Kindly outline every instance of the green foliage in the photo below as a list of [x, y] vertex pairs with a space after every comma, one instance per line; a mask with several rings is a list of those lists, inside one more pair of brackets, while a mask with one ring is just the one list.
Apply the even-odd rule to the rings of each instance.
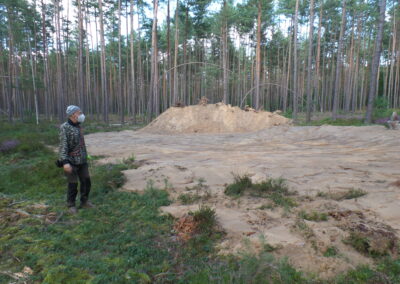
[[378, 120], [380, 118], [386, 118], [389, 119], [393, 112], [397, 112], [398, 114], [400, 113], [400, 109], [390, 108], [384, 108], [380, 109], [376, 108], [374, 110], [373, 116], [374, 120]]
[[388, 99], [382, 96], [379, 96], [375, 98], [374, 102], [375, 110], [380, 110], [387, 109], [387, 108], [389, 104], [388, 100], [386, 100]]
[[297, 203], [289, 196], [295, 194], [295, 192], [290, 191], [286, 184], [284, 179], [280, 178], [274, 179], [273, 178], [267, 179], [258, 183], [253, 183], [248, 175], [238, 176], [240, 175], [234, 175], [234, 181], [232, 184], [226, 185], [224, 193], [231, 196], [240, 196], [247, 192], [253, 196], [269, 198], [275, 205], [280, 206], [287, 208], [297, 206]]
[[217, 222], [216, 219], [216, 215], [215, 210], [210, 208], [210, 207], [205, 206], [201, 206], [198, 211], [192, 212], [189, 214], [193, 215], [194, 221], [198, 223], [198, 229], [200, 234], [204, 234], [209, 235], [212, 233], [215, 226]]

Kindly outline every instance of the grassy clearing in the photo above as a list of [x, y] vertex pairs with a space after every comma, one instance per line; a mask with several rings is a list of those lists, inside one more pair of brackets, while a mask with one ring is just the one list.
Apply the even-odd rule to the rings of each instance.
[[297, 204], [296, 201], [290, 197], [296, 194], [295, 192], [289, 190], [288, 186], [286, 185], [285, 180], [281, 178], [275, 179], [267, 179], [258, 183], [253, 183], [251, 179], [248, 175], [238, 176], [240, 175], [234, 175], [234, 182], [226, 186], [224, 191], [226, 195], [239, 197], [246, 193], [258, 197], [264, 197], [269, 199], [273, 202], [275, 206], [280, 206], [286, 208], [290, 208], [298, 205]]
[[[1, 141], [16, 139], [21, 140], [21, 145], [0, 154], [0, 283], [17, 282], [11, 278], [17, 272], [21, 272], [25, 266], [30, 267], [34, 273], [19, 281], [43, 283], [324, 283], [307, 277], [289, 265], [287, 261], [274, 259], [267, 248], [258, 255], [246, 254], [238, 256], [217, 256], [214, 245], [221, 235], [214, 229], [210, 230], [215, 222], [215, 213], [210, 209], [204, 208], [192, 214], [205, 225], [201, 230], [200, 237], [187, 244], [177, 242], [172, 234], [174, 220], [170, 217], [159, 215], [159, 207], [170, 204], [167, 192], [150, 186], [142, 194], [123, 192], [117, 190], [124, 182], [122, 171], [131, 167], [130, 163], [114, 165], [90, 165], [93, 184], [91, 199], [96, 205], [96, 209], [80, 210], [76, 216], [65, 214], [65, 181], [61, 170], [55, 167], [56, 154], [42, 142], [56, 145], [58, 141], [58, 129], [53, 125], [16, 124], [0, 124]], [[375, 270], [363, 267], [353, 271], [332, 283], [362, 283], [357, 279], [376, 279], [370, 275], [383, 275], [392, 281], [399, 281], [400, 269], [400, 260], [385, 259]]]

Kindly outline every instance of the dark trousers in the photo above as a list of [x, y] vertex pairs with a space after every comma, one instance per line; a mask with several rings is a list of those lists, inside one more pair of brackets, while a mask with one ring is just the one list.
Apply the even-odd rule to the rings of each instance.
[[72, 173], [65, 173], [66, 177], [68, 181], [67, 200], [67, 207], [71, 207], [75, 206], [75, 201], [77, 196], [78, 190], [78, 178], [80, 183], [80, 197], [81, 205], [88, 201], [90, 191], [91, 187], [91, 182], [89, 173], [88, 164], [86, 163], [81, 165], [72, 165]]

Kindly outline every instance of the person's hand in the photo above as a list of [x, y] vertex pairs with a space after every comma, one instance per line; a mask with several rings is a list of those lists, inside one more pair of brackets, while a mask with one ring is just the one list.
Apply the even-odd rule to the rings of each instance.
[[69, 164], [64, 164], [63, 168], [66, 173], [71, 174], [73, 169], [72, 170], [72, 166]]

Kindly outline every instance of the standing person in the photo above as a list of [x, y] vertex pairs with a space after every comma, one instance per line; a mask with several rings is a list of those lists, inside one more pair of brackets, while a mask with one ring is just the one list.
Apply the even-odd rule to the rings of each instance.
[[76, 214], [77, 210], [75, 202], [78, 191], [78, 178], [80, 182], [80, 208], [93, 208], [94, 206], [89, 200], [89, 194], [91, 187], [91, 182], [88, 168], [87, 157], [87, 152], [83, 133], [80, 124], [84, 122], [85, 117], [80, 108], [74, 105], [71, 105], [66, 108], [66, 113], [68, 117], [68, 122], [63, 123], [60, 127], [59, 165], [63, 167], [68, 183], [67, 198], [67, 205], [71, 214]]

